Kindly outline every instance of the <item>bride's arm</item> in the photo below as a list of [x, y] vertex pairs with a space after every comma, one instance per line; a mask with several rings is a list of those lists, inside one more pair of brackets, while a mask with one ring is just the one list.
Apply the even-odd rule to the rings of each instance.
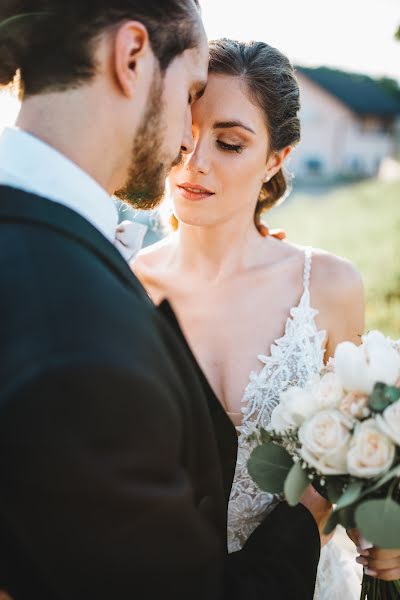
[[346, 260], [322, 251], [317, 251], [313, 258], [313, 267], [311, 275], [311, 285], [310, 289], [312, 306], [318, 309], [317, 323], [319, 328], [327, 331], [327, 337], [325, 361], [334, 356], [336, 346], [343, 341], [350, 341], [358, 345], [361, 341], [361, 337], [365, 332], [365, 313], [364, 290], [362, 279], [360, 274], [354, 266]]

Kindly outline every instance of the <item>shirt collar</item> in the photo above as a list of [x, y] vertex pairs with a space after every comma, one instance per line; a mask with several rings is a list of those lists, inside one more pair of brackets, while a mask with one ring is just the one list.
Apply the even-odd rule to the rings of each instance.
[[78, 213], [100, 231], [110, 242], [114, 243], [118, 219], [118, 213], [113, 200], [103, 188], [90, 176], [69, 159], [50, 146], [29, 133], [17, 128], [5, 128], [0, 135], [0, 184], [12, 186], [62, 204]]

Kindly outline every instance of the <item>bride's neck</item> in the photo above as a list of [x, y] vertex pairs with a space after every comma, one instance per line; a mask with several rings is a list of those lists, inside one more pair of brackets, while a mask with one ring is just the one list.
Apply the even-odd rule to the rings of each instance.
[[176, 242], [174, 261], [179, 269], [185, 272], [196, 273], [196, 277], [200, 278], [209, 282], [217, 282], [227, 278], [249, 267], [256, 254], [262, 239], [254, 224], [253, 220], [246, 222], [232, 219], [227, 222], [213, 226], [196, 226], [180, 223], [176, 236]]

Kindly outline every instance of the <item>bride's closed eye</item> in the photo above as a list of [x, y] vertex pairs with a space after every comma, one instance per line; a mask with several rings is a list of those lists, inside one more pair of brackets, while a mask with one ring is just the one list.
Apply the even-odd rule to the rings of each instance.
[[225, 151], [234, 152], [239, 153], [243, 151], [244, 147], [245, 146], [239, 145], [234, 145], [226, 143], [221, 140], [217, 140], [217, 143], [220, 148]]

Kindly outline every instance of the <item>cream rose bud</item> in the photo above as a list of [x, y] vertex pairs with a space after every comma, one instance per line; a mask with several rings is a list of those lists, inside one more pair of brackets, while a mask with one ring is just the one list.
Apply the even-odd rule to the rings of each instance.
[[377, 425], [381, 431], [387, 435], [394, 443], [400, 446], [400, 399], [387, 407], [384, 411], [382, 415], [376, 415], [376, 421]]
[[315, 386], [313, 391], [320, 408], [336, 408], [344, 394], [343, 386], [341, 381], [337, 374], [333, 372], [328, 372], [321, 378]]
[[342, 413], [348, 417], [355, 419], [364, 419], [370, 415], [370, 411], [368, 407], [368, 402], [369, 400], [368, 395], [353, 391], [346, 394], [341, 400], [339, 404], [339, 409]]
[[311, 466], [324, 475], [338, 475], [347, 473], [347, 464], [346, 460], [350, 433], [351, 421], [337, 410], [333, 409], [320, 411], [303, 423], [299, 430], [299, 439], [302, 445], [300, 452], [301, 457]]
[[347, 456], [347, 460], [348, 472], [352, 475], [359, 478], [373, 478], [385, 473], [389, 470], [393, 462], [395, 455], [395, 447], [392, 441], [379, 429], [377, 424], [374, 419], [369, 419], [358, 424], [354, 433]]

